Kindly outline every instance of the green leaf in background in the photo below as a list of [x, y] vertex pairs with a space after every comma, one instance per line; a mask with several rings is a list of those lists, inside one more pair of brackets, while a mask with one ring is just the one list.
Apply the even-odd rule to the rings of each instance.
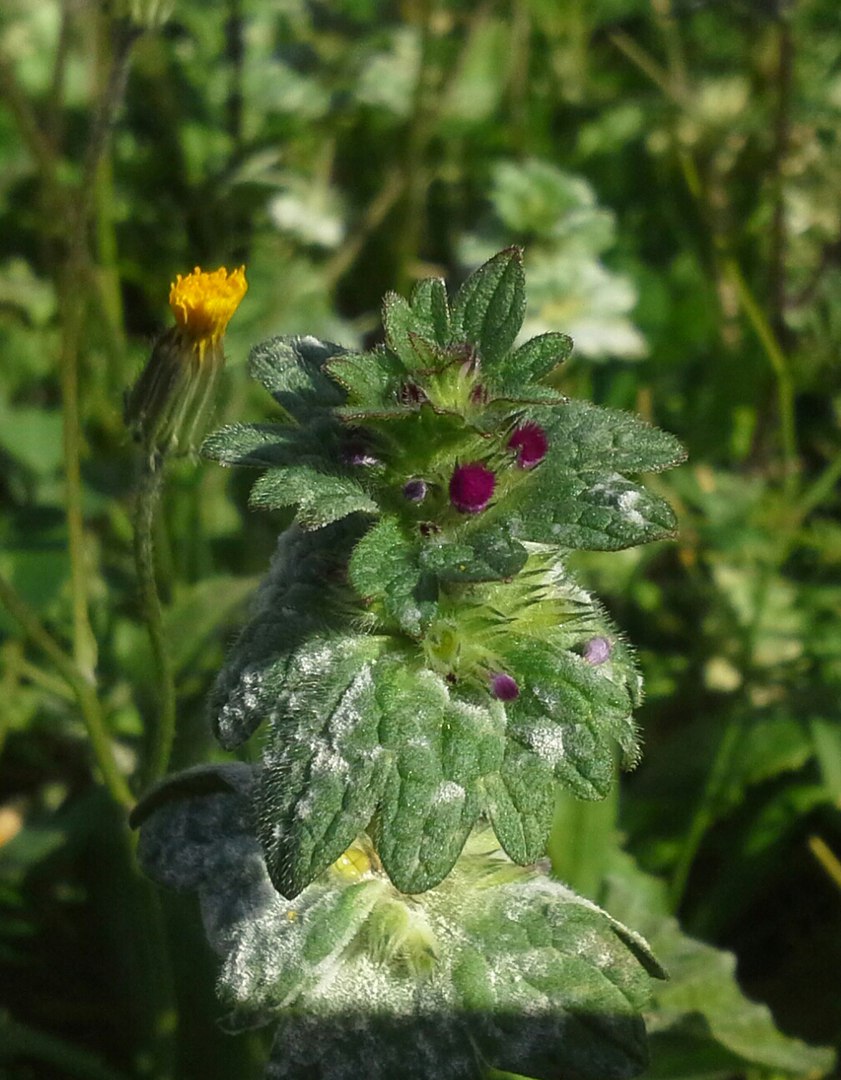
[[220, 990], [231, 1011], [229, 1026], [278, 1023], [267, 1077], [300, 1080], [311, 1076], [389, 1079], [398, 1073], [413, 1080], [435, 1077], [473, 1080], [477, 1060], [546, 1080], [556, 1077], [559, 1054], [581, 1080], [620, 1080], [637, 1074], [647, 1060], [641, 1011], [650, 997], [650, 979], [663, 977], [644, 940], [592, 904], [538, 873], [514, 868], [484, 831], [473, 834], [452, 874], [439, 887], [414, 897], [394, 892], [363, 837], [332, 868], [290, 903], [271, 888], [249, 820], [249, 778], [247, 766], [213, 784], [213, 767], [204, 770], [205, 793], [173, 781], [141, 811], [140, 858], [147, 873], [167, 886], [198, 893], [209, 938], [222, 960]]
[[645, 934], [668, 973], [668, 981], [656, 987], [646, 1021], [651, 1039], [651, 1067], [645, 1074], [646, 1080], [721, 1080], [747, 1068], [757, 1068], [774, 1075], [822, 1077], [833, 1067], [834, 1055], [831, 1050], [808, 1045], [779, 1031], [768, 1008], [744, 997], [736, 978], [736, 960], [733, 954], [707, 945], [682, 933], [675, 919], [668, 915], [667, 893], [662, 883], [640, 871], [630, 856], [616, 852], [603, 901], [607, 909], [621, 919], [626, 919]]

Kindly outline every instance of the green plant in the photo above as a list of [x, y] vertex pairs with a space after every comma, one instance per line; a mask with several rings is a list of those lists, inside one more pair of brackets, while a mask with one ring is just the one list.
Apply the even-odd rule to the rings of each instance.
[[542, 872], [558, 785], [582, 799], [603, 799], [614, 782], [615, 764], [635, 765], [639, 738], [631, 715], [642, 685], [630, 651], [602, 608], [568, 573], [564, 557], [573, 549], [615, 550], [671, 535], [675, 519], [665, 501], [627, 477], [673, 466], [683, 455], [675, 439], [628, 415], [566, 398], [546, 380], [572, 348], [569, 338], [553, 332], [515, 346], [526, 308], [521, 251], [510, 247], [468, 277], [450, 305], [441, 280], [420, 281], [409, 301], [390, 293], [384, 303], [385, 344], [362, 356], [312, 338], [275, 338], [253, 349], [250, 368], [283, 410], [279, 422], [226, 427], [206, 440], [203, 453], [223, 463], [264, 469], [251, 490], [252, 506], [295, 510], [248, 622], [216, 684], [212, 700], [213, 726], [222, 745], [233, 750], [267, 722], [262, 764], [201, 767], [168, 779], [140, 803], [141, 862], [156, 881], [199, 891], [209, 940], [224, 955], [221, 988], [233, 1026], [279, 1022], [269, 1076], [288, 1077], [369, 1075], [470, 1076], [485, 1065], [548, 1078], [559, 1066], [594, 1080], [635, 1075], [646, 1063], [641, 1011], [648, 997], [649, 977], [663, 974], [641, 938]]

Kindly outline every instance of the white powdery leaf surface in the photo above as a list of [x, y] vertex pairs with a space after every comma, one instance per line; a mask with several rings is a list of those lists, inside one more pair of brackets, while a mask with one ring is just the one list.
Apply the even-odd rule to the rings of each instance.
[[565, 755], [563, 732], [559, 726], [537, 725], [525, 731], [523, 737], [528, 746], [540, 758], [552, 767], [563, 759]]
[[636, 508], [641, 498], [640, 492], [636, 490], [623, 491], [619, 496], [618, 501], [618, 506], [623, 515], [630, 523], [641, 526], [645, 524], [645, 520], [642, 514]]

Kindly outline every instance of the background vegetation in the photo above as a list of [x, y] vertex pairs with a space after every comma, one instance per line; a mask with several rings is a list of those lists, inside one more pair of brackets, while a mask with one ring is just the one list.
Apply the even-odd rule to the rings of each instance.
[[[689, 464], [651, 483], [680, 511], [679, 542], [577, 561], [637, 648], [647, 681], [644, 763], [607, 805], [560, 804], [552, 855], [558, 874], [658, 942], [679, 973], [652, 1013], [653, 1078], [825, 1076], [829, 1059], [781, 1037], [736, 993], [732, 965], [746, 994], [769, 1003], [780, 1029], [813, 1043], [837, 1043], [841, 1026], [841, 519], [841, 366], [841, 31], [836, 0], [214, 0], [124, 0], [6, 0], [0, 18], [0, 587], [6, 610], [0, 610], [0, 1074], [16, 1078], [257, 1077], [263, 1049], [255, 1036], [228, 1037], [215, 1029], [214, 967], [191, 902], [159, 897], [137, 876], [123, 811], [139, 781], [156, 694], [132, 565], [131, 507], [138, 461], [121, 421], [121, 400], [163, 325], [169, 280], [192, 267], [247, 264], [250, 290], [228, 333], [229, 372], [216, 420], [260, 419], [266, 403], [244, 374], [247, 348], [262, 335], [305, 332], [350, 344], [377, 340], [381, 293], [435, 272], [455, 281], [501, 245], [524, 243], [530, 302], [526, 331], [566, 330], [578, 345], [561, 383], [567, 393], [642, 413], [686, 442]], [[246, 483], [210, 465], [183, 460], [170, 471], [157, 540], [179, 714], [175, 767], [222, 756], [209, 739], [204, 697], [283, 521], [245, 511]]]

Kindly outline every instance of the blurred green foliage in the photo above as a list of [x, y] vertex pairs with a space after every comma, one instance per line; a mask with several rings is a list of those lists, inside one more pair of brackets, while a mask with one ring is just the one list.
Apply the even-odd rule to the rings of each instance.
[[[33, 625], [0, 609], [0, 965], [0, 1075], [18, 1078], [256, 1076], [265, 1051], [254, 1036], [215, 1032], [214, 967], [191, 904], [158, 898], [136, 873], [123, 815], [101, 785], [89, 735], [99, 717], [118, 777], [133, 784], [157, 701], [134, 582], [130, 514], [138, 462], [121, 423], [121, 400], [166, 319], [168, 281], [195, 266], [247, 263], [250, 290], [226, 337], [230, 362], [217, 420], [262, 419], [265, 405], [243, 372], [248, 345], [272, 333], [310, 333], [351, 345], [377, 340], [380, 295], [434, 272], [455, 280], [499, 245], [524, 242], [531, 288], [526, 333], [565, 330], [579, 343], [559, 382], [564, 393], [643, 413], [689, 446], [689, 464], [650, 484], [679, 510], [680, 542], [574, 560], [637, 646], [647, 685], [644, 764], [623, 785], [619, 806], [560, 807], [553, 856], [563, 877], [668, 948], [672, 914], [689, 934], [735, 954], [742, 989], [770, 1004], [780, 1029], [812, 1042], [836, 1042], [841, 1025], [841, 519], [841, 368], [841, 39], [836, 0], [483, 0], [176, 0], [168, 22], [139, 34], [167, 11], [151, 0], [118, 6], [87, 0], [6, 0], [0, 18], [0, 573], [67, 662], [58, 661]], [[245, 484], [215, 467], [182, 460], [170, 471], [156, 547], [180, 716], [173, 764], [181, 767], [214, 756], [205, 716], [205, 694], [284, 519], [247, 513]], [[713, 1002], [731, 999], [732, 964], [693, 953], [711, 983], [679, 1007], [662, 1001], [653, 1017], [653, 1076], [740, 1078], [821, 1075], [815, 1057], [780, 1049], [767, 1016], [758, 1034], [735, 1040]]]

